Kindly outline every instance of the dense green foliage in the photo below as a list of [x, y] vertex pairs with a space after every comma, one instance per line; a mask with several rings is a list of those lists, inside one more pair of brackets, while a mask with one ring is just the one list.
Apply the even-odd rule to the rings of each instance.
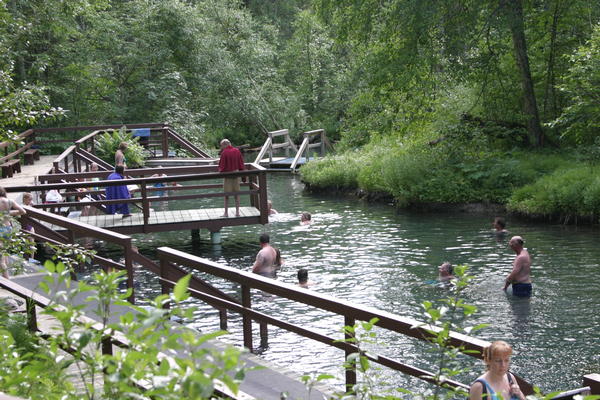
[[115, 152], [123, 142], [129, 144], [124, 154], [128, 168], [144, 167], [145, 160], [144, 153], [144, 149], [138, 142], [138, 138], [134, 138], [131, 132], [128, 132], [123, 126], [121, 129], [115, 130], [110, 130], [103, 134], [99, 135], [96, 141], [95, 152], [100, 158], [112, 165], [115, 163]]
[[[138, 308], [121, 316], [119, 323], [108, 323], [112, 305], [125, 305], [129, 292], [119, 292], [119, 283], [123, 281], [124, 272], [99, 273], [92, 276], [93, 284], [71, 281], [69, 264], [46, 261], [47, 275], [40, 286], [51, 292], [53, 288], [65, 286], [69, 289], [53, 295], [54, 302], [42, 311], [46, 318], [54, 320], [53, 335], [43, 339], [28, 333], [23, 318], [6, 314], [0, 309], [0, 392], [31, 399], [143, 399], [205, 399], [213, 397], [216, 384], [235, 393], [244, 374], [239, 350], [229, 346], [219, 350], [202, 345], [222, 334], [218, 333], [202, 335], [187, 328], [169, 323], [172, 317], [191, 318], [193, 311], [189, 306], [185, 311], [180, 304], [190, 296], [187, 290], [189, 276], [179, 281], [170, 296], [159, 296], [150, 307]], [[83, 306], [74, 304], [73, 298], [83, 293], [88, 301], [96, 301], [97, 307], [94, 311], [101, 319], [94, 327], [83, 318]], [[108, 334], [124, 338], [130, 345], [126, 350], [104, 355], [101, 348]], [[168, 301], [174, 306], [170, 310], [163, 307]], [[71, 248], [67, 253], [82, 255]], [[70, 355], [61, 349], [71, 349]]]
[[228, 137], [236, 144], [260, 145], [267, 131], [286, 128], [297, 138], [302, 131], [323, 128], [338, 144], [335, 158], [305, 169], [305, 179], [314, 186], [333, 186], [389, 193], [404, 204], [425, 201], [507, 201], [513, 190], [541, 176], [520, 171], [528, 155], [516, 156], [535, 147], [553, 147], [567, 159], [577, 144], [590, 154], [598, 147], [600, 63], [600, 7], [589, 1], [544, 0], [533, 2], [520, 0], [439, 2], [427, 0], [279, 0], [191, 0], [0, 0], [0, 49], [4, 55], [0, 70], [0, 99], [8, 111], [0, 116], [0, 130], [6, 133], [67, 110], [61, 125], [163, 121], [200, 146], [215, 147], [221, 137]]

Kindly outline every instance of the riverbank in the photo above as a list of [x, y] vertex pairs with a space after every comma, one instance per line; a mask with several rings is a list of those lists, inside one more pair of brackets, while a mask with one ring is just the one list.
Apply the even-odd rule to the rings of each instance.
[[584, 159], [575, 151], [558, 153], [550, 151], [498, 150], [485, 152], [463, 146], [440, 145], [432, 146], [417, 142], [407, 145], [399, 146], [379, 145], [327, 157], [302, 167], [302, 180], [312, 192], [344, 193], [372, 201], [381, 201], [392, 203], [401, 208], [430, 210], [475, 210], [489, 208], [490, 212], [503, 212], [534, 220], [541, 220], [570, 224], [597, 224], [600, 216], [600, 176], [598, 166]]

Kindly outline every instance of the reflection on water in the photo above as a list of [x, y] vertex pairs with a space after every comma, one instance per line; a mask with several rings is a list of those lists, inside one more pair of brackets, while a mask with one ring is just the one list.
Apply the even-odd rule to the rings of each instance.
[[[489, 228], [494, 215], [469, 214], [397, 212], [392, 206], [370, 204], [351, 199], [303, 194], [303, 186], [299, 180], [286, 174], [269, 175], [269, 195], [280, 214], [272, 217], [270, 225], [224, 228], [220, 247], [212, 245], [207, 231], [201, 232], [201, 240], [192, 245], [190, 232], [186, 231], [135, 236], [135, 241], [141, 252], [154, 259], [157, 246], [169, 246], [248, 271], [259, 248], [258, 237], [263, 231], [270, 234], [273, 245], [281, 249], [285, 262], [278, 280], [296, 284], [296, 273], [299, 268], [307, 268], [315, 285], [311, 290], [333, 295], [339, 298], [422, 320], [420, 303], [425, 300], [437, 300], [448, 295], [447, 289], [428, 283], [437, 276], [437, 266], [444, 261], [469, 265], [476, 280], [466, 291], [467, 302], [478, 306], [479, 312], [465, 323], [472, 325], [487, 323], [491, 325], [479, 333], [479, 337], [488, 340], [504, 339], [514, 346], [513, 371], [545, 390], [573, 388], [580, 383], [582, 375], [600, 371], [600, 342], [599, 338], [600, 314], [596, 311], [600, 300], [600, 281], [598, 277], [600, 250], [597, 244], [598, 229], [535, 224], [508, 219], [509, 234], [523, 235], [533, 260], [534, 296], [530, 299], [513, 298], [501, 290], [514, 257], [507, 245], [507, 237], [496, 237]], [[269, 326], [269, 346], [263, 357], [299, 372], [331, 372], [341, 377], [342, 352], [276, 328]], [[339, 337], [343, 318], [285, 300], [268, 298], [256, 293], [252, 307], [321, 333]], [[427, 352], [427, 344], [384, 331], [378, 331], [383, 352], [409, 364], [427, 368], [435, 356]], [[156, 278], [149, 272], [136, 269], [136, 278], [143, 282], [137, 290], [137, 298], [156, 296], [161, 291]], [[205, 331], [218, 329], [218, 314], [200, 303], [199, 318], [190, 324]], [[241, 317], [230, 313], [228, 342], [238, 344], [242, 343]], [[393, 374], [388, 380], [394, 384], [412, 388], [420, 385], [417, 380]], [[466, 357], [465, 364], [476, 368], [470, 375], [458, 378], [467, 383], [484, 369], [479, 362]], [[237, 296], [237, 289], [226, 282], [202, 276], [229, 293]], [[300, 226], [300, 214], [303, 210], [312, 213], [313, 225]], [[218, 200], [194, 203], [194, 207], [218, 207]], [[255, 323], [255, 342], [258, 342], [258, 327]]]

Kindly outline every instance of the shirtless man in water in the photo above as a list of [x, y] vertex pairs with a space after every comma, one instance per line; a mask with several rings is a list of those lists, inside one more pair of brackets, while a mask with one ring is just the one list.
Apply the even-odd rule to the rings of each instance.
[[527, 250], [523, 248], [524, 241], [522, 237], [518, 236], [514, 236], [509, 240], [509, 245], [516, 254], [515, 261], [514, 259], [512, 272], [507, 276], [503, 290], [506, 290], [511, 283], [513, 287], [513, 295], [521, 297], [531, 297], [532, 287], [530, 275], [531, 259]]
[[268, 234], [264, 233], [259, 238], [261, 249], [256, 256], [256, 260], [252, 268], [252, 272], [263, 276], [272, 278], [276, 278], [276, 258], [277, 256], [276, 251], [270, 244], [270, 238]]

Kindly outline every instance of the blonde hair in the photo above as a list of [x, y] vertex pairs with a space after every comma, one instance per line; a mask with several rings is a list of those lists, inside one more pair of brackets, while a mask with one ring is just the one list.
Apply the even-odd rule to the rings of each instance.
[[483, 349], [483, 359], [489, 370], [489, 365], [493, 359], [495, 357], [499, 355], [502, 356], [504, 355], [511, 356], [513, 351], [511, 346], [507, 342], [500, 340], [493, 342], [488, 346]]

